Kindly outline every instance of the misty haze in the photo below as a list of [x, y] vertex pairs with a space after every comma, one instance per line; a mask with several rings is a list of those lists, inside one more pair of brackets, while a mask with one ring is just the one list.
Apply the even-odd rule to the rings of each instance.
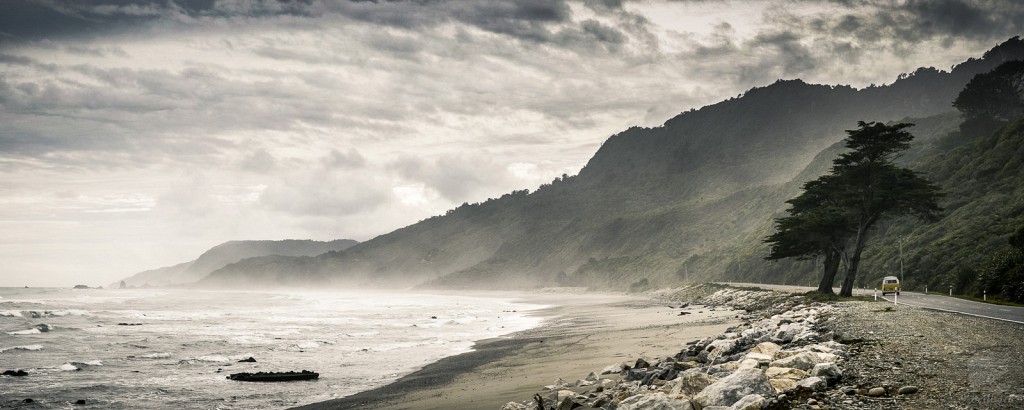
[[495, 0], [451, 1], [264, 0], [9, 0], [0, 8], [0, 408], [207, 409], [697, 409], [1024, 408], [1024, 142], [1024, 4], [982, 0], [841, 1]]

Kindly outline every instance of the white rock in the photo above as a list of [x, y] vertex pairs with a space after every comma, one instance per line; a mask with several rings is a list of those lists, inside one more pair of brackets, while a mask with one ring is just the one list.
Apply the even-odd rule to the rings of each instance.
[[708, 375], [697, 369], [691, 369], [680, 374], [674, 379], [666, 383], [661, 389], [674, 396], [681, 396], [692, 397], [707, 387], [718, 381], [717, 377]]
[[692, 402], [698, 410], [708, 406], [731, 406], [745, 396], [752, 394], [771, 395], [775, 393], [774, 389], [769, 383], [763, 372], [758, 369], [740, 369], [705, 388], [693, 398]]
[[824, 363], [819, 363], [814, 366], [810, 373], [811, 375], [820, 377], [830, 382], [838, 380], [842, 377], [842, 371], [835, 363], [829, 362]]
[[768, 364], [774, 360], [774, 356], [765, 354], [763, 353], [751, 352], [745, 355], [744, 360], [754, 360], [760, 363]]
[[734, 339], [719, 339], [721, 340], [716, 340], [710, 343], [705, 350], [710, 352], [714, 352], [720, 355], [728, 355], [732, 353], [736, 349], [737, 345], [737, 341]]
[[771, 367], [788, 367], [795, 368], [807, 371], [811, 370], [818, 363], [834, 362], [837, 358], [836, 354], [806, 351], [771, 362]]
[[610, 365], [604, 368], [601, 372], [602, 375], [609, 374], [616, 374], [620, 373], [624, 365], [620, 364], [616, 364], [614, 365]]
[[763, 396], [755, 394], [745, 396], [730, 407], [730, 410], [759, 410], [765, 405], [767, 400]]
[[778, 393], [786, 392], [795, 388], [797, 384], [797, 380], [786, 378], [773, 378], [769, 379], [769, 383], [776, 391]]
[[622, 410], [693, 410], [690, 401], [674, 398], [660, 392], [655, 393], [632, 396], [624, 400], [618, 405], [617, 409]]
[[814, 376], [816, 377], [809, 377], [801, 380], [797, 382], [797, 386], [800, 387], [806, 388], [813, 391], [823, 391], [827, 389], [827, 382], [823, 378]]
[[524, 404], [515, 402], [508, 402], [499, 409], [502, 410], [528, 410], [528, 406]]
[[798, 380], [810, 377], [808, 373], [800, 369], [781, 367], [770, 367], [765, 370], [765, 376], [771, 379], [780, 378]]
[[760, 343], [750, 350], [751, 353], [757, 353], [764, 354], [770, 356], [774, 358], [776, 354], [782, 350], [781, 346], [774, 343], [768, 342], [763, 342], [765, 343]]

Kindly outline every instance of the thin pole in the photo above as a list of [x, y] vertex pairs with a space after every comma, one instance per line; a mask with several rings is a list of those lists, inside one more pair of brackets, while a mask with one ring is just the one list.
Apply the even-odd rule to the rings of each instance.
[[900, 270], [900, 275], [901, 287], [902, 287], [904, 280], [904, 269], [902, 243], [903, 245], [903, 238], [904, 237], [900, 236], [898, 241], [899, 245]]

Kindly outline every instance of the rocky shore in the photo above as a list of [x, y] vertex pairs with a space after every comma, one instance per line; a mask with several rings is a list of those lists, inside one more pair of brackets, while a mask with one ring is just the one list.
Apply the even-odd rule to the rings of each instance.
[[[1024, 376], [1019, 371], [1024, 362], [1019, 353], [1024, 345], [1024, 326], [865, 300], [823, 303], [784, 293], [703, 285], [655, 295], [669, 302], [678, 303], [681, 314], [688, 309], [730, 308], [746, 311], [739, 324], [718, 335], [690, 343], [673, 356], [642, 358], [626, 363], [617, 363], [571, 382], [560, 379], [538, 391], [532, 398], [505, 404], [500, 410], [573, 409], [663, 410], [842, 409], [925, 409], [1024, 408]], [[682, 304], [693, 300], [693, 307]]]

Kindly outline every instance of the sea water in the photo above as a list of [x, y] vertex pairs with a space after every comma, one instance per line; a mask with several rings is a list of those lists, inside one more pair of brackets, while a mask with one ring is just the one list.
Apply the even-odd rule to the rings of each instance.
[[[65, 408], [79, 400], [97, 408], [120, 409], [168, 408], [227, 409], [262, 409], [283, 408], [346, 396], [387, 384], [436, 360], [470, 350], [475, 341], [534, 327], [542, 320], [527, 313], [542, 306], [518, 303], [512, 298], [416, 293], [330, 292], [245, 292], [162, 289], [158, 290], [125, 290], [33, 288], [0, 288], [0, 370], [26, 370], [27, 377], [0, 376], [0, 407], [18, 407], [27, 398], [34, 399], [33, 408]], [[225, 378], [233, 372], [313, 370], [321, 374], [319, 380], [276, 383], [237, 382]], [[251, 356], [256, 362], [238, 362]]]

